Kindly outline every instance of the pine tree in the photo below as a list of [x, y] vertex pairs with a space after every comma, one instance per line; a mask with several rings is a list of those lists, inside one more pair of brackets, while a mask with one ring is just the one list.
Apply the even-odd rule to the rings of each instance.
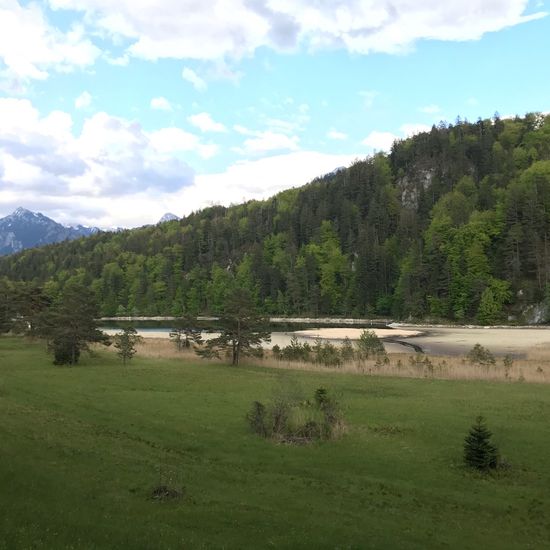
[[59, 365], [68, 364], [72, 365], [78, 363], [81, 352], [90, 350], [89, 343], [111, 344], [109, 338], [98, 328], [96, 320], [98, 313], [98, 308], [91, 290], [80, 283], [70, 282], [66, 286], [59, 301], [42, 312], [38, 317], [37, 321], [36, 334], [48, 340], [48, 348], [54, 355], [54, 364]]
[[113, 339], [115, 348], [117, 348], [117, 353], [122, 360], [124, 365], [126, 365], [126, 361], [131, 359], [137, 352], [135, 345], [143, 339], [137, 334], [135, 327], [125, 327], [122, 332], [115, 335]]
[[201, 357], [219, 357], [221, 351], [230, 353], [232, 365], [238, 365], [241, 357], [245, 355], [251, 355], [261, 352], [261, 342], [270, 340], [270, 333], [266, 326], [266, 321], [257, 311], [250, 292], [246, 289], [236, 288], [230, 292], [225, 304], [224, 313], [220, 319], [221, 328], [219, 336], [207, 341], [204, 348], [196, 351]]
[[465, 440], [464, 447], [464, 460], [466, 465], [481, 471], [485, 471], [496, 468], [498, 464], [499, 457], [497, 448], [490, 441], [492, 434], [486, 426], [484, 416], [478, 416], [475, 423], [471, 428]]
[[177, 350], [180, 351], [191, 348], [193, 343], [200, 344], [202, 343], [202, 337], [200, 328], [197, 327], [197, 320], [195, 316], [189, 315], [185, 315], [174, 319], [173, 327], [169, 335], [171, 339], [175, 342]]

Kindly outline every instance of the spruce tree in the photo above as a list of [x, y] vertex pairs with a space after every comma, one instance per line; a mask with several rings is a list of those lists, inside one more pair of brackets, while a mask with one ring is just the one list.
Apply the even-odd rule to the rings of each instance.
[[137, 353], [135, 345], [143, 340], [138, 334], [134, 327], [125, 327], [122, 332], [115, 335], [113, 339], [115, 348], [117, 348], [117, 354], [122, 360], [124, 365], [126, 365], [126, 361], [131, 359]]
[[490, 441], [492, 434], [486, 426], [484, 416], [478, 416], [475, 423], [471, 428], [465, 440], [464, 447], [464, 460], [466, 465], [481, 471], [485, 471], [496, 468], [498, 464], [498, 450]]

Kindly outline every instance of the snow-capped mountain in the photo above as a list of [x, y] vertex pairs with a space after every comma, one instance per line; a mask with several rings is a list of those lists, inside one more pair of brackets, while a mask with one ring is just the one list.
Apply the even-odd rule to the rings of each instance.
[[158, 223], [162, 223], [175, 220], [179, 220], [181, 218], [176, 215], [172, 213], [168, 212], [169, 213], [165, 213], [161, 218]]
[[5, 255], [15, 253], [27, 248], [30, 248], [91, 235], [100, 230], [79, 225], [75, 227], [67, 227], [60, 224], [40, 213], [36, 213], [20, 207], [15, 210], [12, 214], [0, 219], [0, 255]]

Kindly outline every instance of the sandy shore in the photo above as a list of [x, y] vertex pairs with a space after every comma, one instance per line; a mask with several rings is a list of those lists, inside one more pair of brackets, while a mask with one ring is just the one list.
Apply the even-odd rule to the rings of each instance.
[[[332, 340], [342, 340], [347, 337], [351, 340], [358, 340], [365, 329], [361, 328], [341, 327], [343, 328], [320, 328], [295, 331], [295, 335], [310, 338], [318, 338]], [[390, 329], [373, 328], [369, 330], [375, 333], [380, 339], [389, 338], [407, 338], [421, 335], [423, 331], [400, 328]]]
[[[528, 352], [550, 348], [550, 327], [528, 327], [522, 328], [508, 327], [427, 327], [422, 334], [410, 340], [420, 346], [425, 353], [436, 355], [458, 355], [465, 354], [477, 343], [500, 355], [510, 354], [515, 355], [522, 355]], [[399, 327], [401, 328], [412, 329], [418, 327]]]
[[[487, 348], [496, 355], [509, 354], [519, 356], [539, 351], [550, 351], [550, 327], [505, 328], [501, 327], [439, 327], [407, 326], [403, 325], [393, 329], [371, 329], [384, 341], [387, 351], [391, 353], [412, 353], [411, 344], [421, 347], [424, 352], [431, 355], [465, 355], [477, 343]], [[296, 335], [301, 342], [309, 342], [316, 338], [339, 341], [347, 337], [353, 340], [357, 340], [364, 329], [348, 327], [338, 328], [319, 328], [286, 333], [274, 332], [270, 343], [264, 347], [270, 348], [276, 344], [281, 347], [288, 345], [292, 336]], [[146, 338], [169, 339], [169, 332], [160, 330], [141, 330], [137, 333]], [[106, 329], [105, 332], [112, 335], [119, 331], [115, 329]], [[407, 345], [391, 342], [391, 340], [403, 341]], [[208, 339], [217, 335], [212, 333], [204, 336]]]

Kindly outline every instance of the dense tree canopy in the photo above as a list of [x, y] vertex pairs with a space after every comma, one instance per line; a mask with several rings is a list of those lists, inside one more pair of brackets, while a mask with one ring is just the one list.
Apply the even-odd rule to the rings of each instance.
[[100, 233], [88, 238], [27, 251], [0, 260], [0, 276], [45, 285], [45, 293], [53, 298], [72, 280], [90, 287], [99, 301], [101, 315], [207, 313], [222, 313], [227, 293], [235, 287], [247, 289], [264, 314], [426, 316], [493, 323], [547, 297], [550, 274], [550, 117], [531, 113], [522, 118], [479, 120], [474, 123], [458, 120], [454, 125], [442, 124], [412, 138], [395, 143], [389, 155], [377, 154], [302, 187], [285, 191], [265, 201], [253, 201], [228, 208], [217, 206], [192, 214], [182, 220], [116, 233]]

